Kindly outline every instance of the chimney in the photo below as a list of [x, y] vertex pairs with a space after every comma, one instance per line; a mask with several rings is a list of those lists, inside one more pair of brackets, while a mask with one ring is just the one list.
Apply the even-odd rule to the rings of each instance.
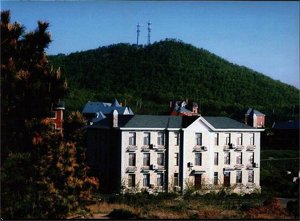
[[112, 116], [113, 114], [112, 123], [112, 127], [114, 128], [118, 127], [118, 112], [115, 110], [114, 109]]
[[169, 103], [170, 108], [172, 108], [173, 104], [173, 103], [172, 99]]
[[123, 106], [121, 101], [120, 103], [119, 103], [121, 107]]

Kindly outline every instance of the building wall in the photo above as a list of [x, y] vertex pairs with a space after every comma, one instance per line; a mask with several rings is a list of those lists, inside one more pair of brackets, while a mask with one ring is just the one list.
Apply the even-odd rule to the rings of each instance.
[[252, 126], [256, 128], [260, 128], [265, 126], [265, 116], [263, 115], [259, 115], [253, 114], [253, 125], [249, 124]]
[[100, 183], [100, 191], [108, 193], [119, 192], [121, 176], [120, 167], [121, 169], [121, 161], [120, 140], [121, 142], [120, 134], [118, 130], [114, 130], [100, 129], [95, 128], [87, 130], [87, 162], [90, 167], [96, 172], [99, 177]]
[[[238, 136], [242, 133], [243, 141], [243, 148], [240, 152], [233, 149], [228, 151], [224, 151], [224, 147], [226, 142], [226, 134], [229, 132], [219, 132], [219, 145], [215, 145], [214, 136], [218, 133], [202, 130], [197, 130], [195, 131], [185, 131], [185, 135], [184, 137], [185, 141], [184, 146], [186, 147], [184, 153], [183, 173], [184, 175], [183, 189], [195, 182], [193, 174], [191, 173], [193, 170], [198, 171], [205, 171], [202, 175], [202, 185], [208, 184], [209, 185], [214, 185], [214, 172], [218, 172], [218, 176], [219, 184], [222, 185], [224, 181], [224, 168], [229, 168], [233, 170], [230, 173], [230, 184], [235, 186], [236, 182], [236, 177], [237, 171], [234, 167], [237, 163], [237, 158], [241, 152], [242, 154], [242, 162], [243, 166], [240, 171], [242, 171], [242, 184], [245, 185], [250, 184], [248, 181], [248, 177], [249, 169], [247, 169], [247, 165], [250, 165], [250, 158], [254, 152], [254, 162], [259, 164], [260, 160], [260, 133], [258, 132], [253, 133], [247, 132], [230, 132], [231, 139], [231, 143], [237, 145], [236, 141]], [[195, 153], [192, 148], [195, 146], [195, 133], [199, 133], [197, 132], [202, 133], [203, 141], [203, 146], [207, 146], [207, 151], [200, 152], [202, 155], [202, 166], [195, 166]], [[254, 182], [257, 187], [261, 186], [260, 185], [260, 168], [253, 168], [254, 172]], [[254, 135], [255, 149], [252, 151], [247, 150], [247, 146], [251, 146], [250, 143], [250, 137]], [[224, 164], [225, 153], [230, 152], [230, 165]], [[214, 165], [214, 152], [218, 153], [218, 165]], [[194, 165], [192, 168], [187, 167], [188, 162], [192, 162]]]
[[[248, 174], [250, 170], [246, 168], [250, 163], [250, 158], [254, 152], [254, 162], [258, 164], [259, 168], [253, 168], [254, 174], [254, 180], [255, 186], [259, 187], [260, 179], [259, 169], [260, 155], [260, 132], [218, 132], [219, 136], [219, 144], [215, 145], [215, 137], [217, 133], [210, 130], [203, 124], [199, 123], [190, 128], [184, 129], [182, 133], [182, 137], [180, 145], [176, 145], [175, 131], [162, 131], [166, 134], [165, 141], [165, 171], [161, 171], [165, 174], [165, 189], [174, 190], [174, 173], [178, 173], [182, 176], [180, 180], [179, 185], [184, 189], [190, 185], [194, 185], [195, 180], [192, 171], [203, 171], [202, 178], [202, 185], [214, 185], [214, 172], [218, 172], [218, 184], [222, 185], [224, 181], [224, 168], [230, 168], [230, 183], [233, 187], [236, 183], [236, 175], [238, 170], [235, 169], [236, 161], [237, 156], [242, 152], [242, 162], [243, 166], [240, 170], [242, 173], [242, 185], [248, 185]], [[144, 172], [140, 169], [143, 167], [143, 153], [141, 149], [143, 146], [144, 132], [150, 132], [150, 144], [157, 144], [157, 133], [160, 131], [136, 131], [136, 146], [137, 148], [135, 152], [136, 156], [136, 188], [148, 188], [143, 186], [143, 176]], [[129, 133], [134, 131], [122, 131], [122, 158], [121, 169], [122, 183], [128, 188], [128, 172], [125, 171], [129, 165], [129, 153], [127, 149], [129, 145]], [[206, 151], [201, 151], [202, 157], [202, 162], [201, 166], [195, 166], [195, 133], [202, 133], [202, 145], [208, 148]], [[234, 150], [224, 151], [224, 147], [226, 143], [226, 134], [230, 133], [231, 139], [231, 143], [237, 145], [237, 138], [242, 134], [243, 144], [242, 142], [243, 149], [239, 151]], [[159, 172], [153, 170], [149, 170], [150, 178], [150, 184], [154, 184], [154, 188], [163, 189], [157, 186], [157, 175]], [[150, 164], [157, 164], [157, 150], [150, 150]], [[250, 138], [254, 135], [255, 148], [250, 151], [246, 149], [250, 144]], [[225, 152], [230, 152], [230, 165], [224, 165]], [[179, 165], [175, 167], [175, 153], [179, 153]], [[218, 165], [214, 165], [214, 152], [218, 153]], [[188, 167], [188, 162], [193, 163], [194, 167]]]

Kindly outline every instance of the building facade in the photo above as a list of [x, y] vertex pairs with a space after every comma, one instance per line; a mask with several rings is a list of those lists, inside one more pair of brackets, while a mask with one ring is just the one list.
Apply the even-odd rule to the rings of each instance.
[[175, 116], [200, 116], [199, 111], [198, 104], [195, 102], [187, 101], [189, 100], [183, 101], [177, 101], [174, 100], [170, 101], [170, 115]]
[[256, 128], [264, 128], [265, 126], [265, 114], [262, 113], [252, 108], [250, 108], [246, 111], [245, 116], [245, 121], [244, 119], [245, 124], [247, 124]]
[[63, 115], [65, 108], [64, 102], [60, 101], [52, 107], [51, 110], [52, 117], [47, 118], [51, 121], [53, 128], [54, 129], [60, 131], [64, 130], [63, 129]]
[[177, 191], [192, 188], [203, 190], [216, 190], [225, 186], [230, 187], [236, 192], [251, 192], [256, 188], [260, 188], [259, 172], [260, 152], [260, 133], [262, 129], [254, 128], [225, 117], [181, 116], [125, 115], [119, 116], [116, 110], [112, 116], [108, 117], [94, 125], [87, 127], [88, 145], [87, 159], [91, 167], [97, 171], [100, 179], [100, 185], [103, 192], [138, 191], [145, 189], [149, 191]]
[[115, 110], [117, 111], [119, 115], [132, 115], [134, 114], [130, 107], [124, 106], [123, 106], [121, 102], [120, 104], [116, 98], [112, 103], [104, 102], [94, 102], [88, 101], [85, 105], [83, 110], [82, 113], [86, 120], [88, 125], [89, 124], [91, 125], [103, 119], [107, 116], [112, 114]]

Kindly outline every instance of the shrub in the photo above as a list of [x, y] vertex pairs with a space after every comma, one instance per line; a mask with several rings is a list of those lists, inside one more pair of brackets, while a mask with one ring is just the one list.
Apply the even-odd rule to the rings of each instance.
[[139, 218], [138, 215], [135, 214], [129, 210], [125, 209], [114, 209], [108, 216], [113, 219], [137, 219]]
[[289, 201], [287, 204], [287, 210], [294, 216], [299, 218], [299, 198], [295, 201]]
[[281, 205], [278, 199], [274, 198], [269, 198], [264, 202], [263, 206], [252, 208], [248, 211], [250, 218], [259, 219], [267, 219], [282, 218], [286, 216], [287, 215], [285, 211]]

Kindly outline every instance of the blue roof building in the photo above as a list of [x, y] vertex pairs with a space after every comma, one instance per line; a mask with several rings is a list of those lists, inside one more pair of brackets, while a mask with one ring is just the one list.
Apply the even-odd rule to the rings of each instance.
[[123, 106], [119, 103], [117, 99], [113, 99], [115, 100], [111, 103], [101, 102], [94, 102], [90, 101], [86, 103], [82, 112], [82, 113], [87, 119], [90, 125], [97, 122], [105, 118], [109, 115], [113, 115], [112, 114], [115, 109], [118, 113], [118, 115], [134, 115], [134, 114], [130, 107]]

